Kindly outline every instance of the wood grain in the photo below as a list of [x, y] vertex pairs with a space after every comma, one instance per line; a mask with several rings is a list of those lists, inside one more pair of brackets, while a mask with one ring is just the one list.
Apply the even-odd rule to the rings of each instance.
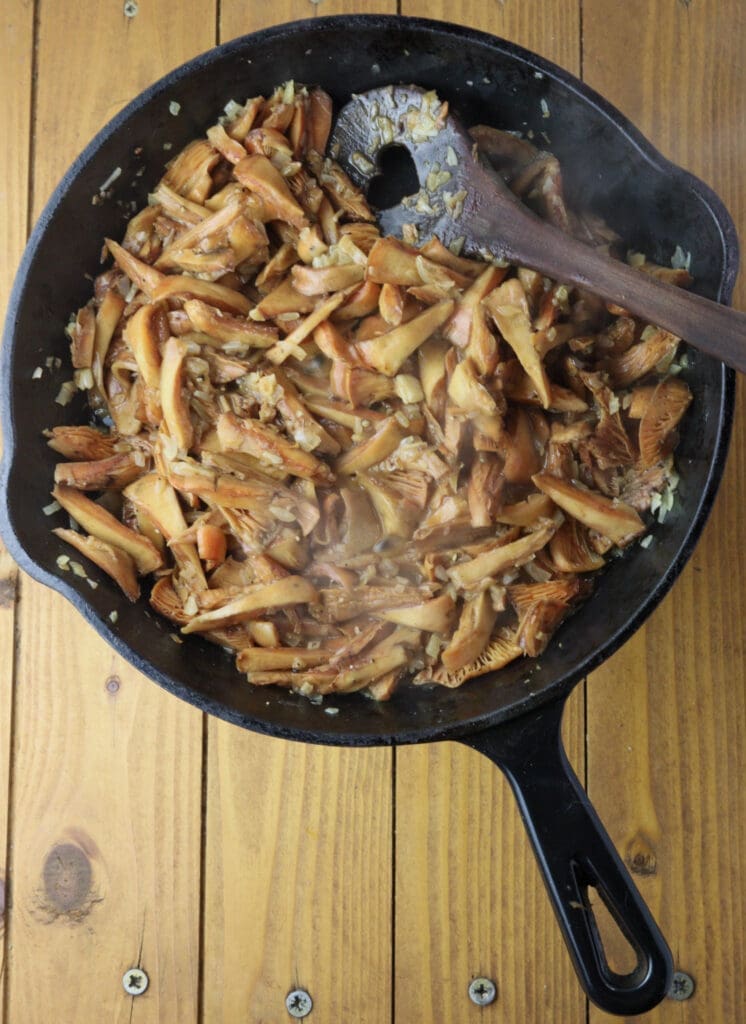
[[224, 41], [277, 24], [318, 16], [359, 13], [386, 13], [393, 14], [397, 12], [397, 0], [279, 0], [271, 5], [255, 3], [250, 4], [242, 3], [237, 0], [222, 0], [220, 18], [220, 41]]
[[321, 749], [252, 735], [215, 720], [209, 731], [207, 820], [206, 824], [204, 1009], [207, 1023], [285, 1020], [284, 999], [297, 985], [309, 991], [314, 1001], [313, 1019], [321, 1024], [336, 1024], [342, 1020], [379, 1024], [390, 1021], [391, 933], [391, 751]]
[[[4, 213], [0, 219], [0, 322], [4, 321], [12, 281], [26, 240], [27, 228], [30, 126], [31, 116], [31, 62], [29, 58], [33, 50], [33, 5], [14, 0], [5, 6], [0, 22], [0, 51], [4, 54], [0, 94], [0, 120], [7, 139], [12, 143], [0, 147], [0, 205]], [[4, 1021], [5, 938], [6, 910], [10, 900], [10, 888], [6, 865], [11, 749], [12, 693], [15, 635], [16, 592], [18, 572], [11, 558], [0, 544], [0, 1024]]]
[[[329, 749], [290, 744], [249, 734], [215, 720], [209, 721], [205, 866], [204, 1017], [206, 1023], [285, 1020], [284, 999], [297, 984], [309, 991], [314, 1001], [313, 1020], [328, 1024], [346, 1020], [377, 1024], [390, 1021], [392, 873], [391, 752]], [[314, 14], [315, 4], [294, 2], [279, 3], [270, 9], [230, 2], [221, 4], [221, 40], [281, 21]]]
[[[15, 728], [10, 859], [13, 899], [8, 928], [7, 1019], [32, 1024], [122, 1021], [188, 1023], [197, 1019], [198, 979], [202, 721], [198, 713], [165, 694], [117, 658], [62, 598], [23, 578], [15, 684]], [[150, 81], [212, 42], [214, 21], [204, 26], [204, 6], [195, 2], [180, 6], [184, 18], [171, 22], [166, 3], [142, 4], [135, 19], [125, 18], [122, 7], [84, 0], [74, 5], [41, 4], [38, 26], [38, 76], [33, 177], [35, 214], [74, 155], [105, 120]], [[123, 993], [123, 971], [140, 961], [151, 976], [149, 992], [135, 1000]]]
[[[405, 1024], [433, 1022], [456, 1024], [479, 1019], [507, 1024], [517, 1021], [576, 1024], [584, 1019], [586, 1002], [570, 964], [512, 796], [500, 772], [483, 757], [454, 743], [425, 748], [406, 748], [397, 752], [396, 817], [395, 1020]], [[579, 69], [579, 28], [577, 4], [562, 0], [539, 4], [426, 3], [422, 0], [403, 0], [401, 13], [452, 20], [491, 32], [527, 46], [573, 71]], [[583, 779], [583, 687], [573, 695], [566, 717], [566, 740], [570, 758]], [[481, 1010], [471, 1004], [466, 994], [471, 979], [482, 973], [496, 980], [498, 988], [497, 1002]]]
[[[590, 792], [672, 946], [677, 965], [695, 977], [695, 996], [683, 1004], [668, 1000], [644, 1019], [654, 1024], [736, 1021], [743, 1017], [746, 982], [746, 919], [742, 894], [746, 880], [746, 812], [744, 734], [746, 727], [746, 653], [744, 646], [746, 556], [741, 541], [746, 483], [745, 405], [740, 387], [733, 441], [722, 487], [709, 523], [688, 567], [646, 627], [588, 682], [588, 773]], [[584, 66], [586, 79], [620, 107], [669, 157], [693, 170], [716, 188], [733, 215], [741, 238], [746, 230], [746, 185], [742, 170], [746, 156], [746, 78], [742, 58], [746, 37], [746, 11], [737, 0], [713, 4], [634, 1], [621, 6], [610, 0], [584, 0]], [[734, 302], [744, 309], [746, 292], [741, 285]], [[591, 1022], [608, 1019], [592, 1008]]]

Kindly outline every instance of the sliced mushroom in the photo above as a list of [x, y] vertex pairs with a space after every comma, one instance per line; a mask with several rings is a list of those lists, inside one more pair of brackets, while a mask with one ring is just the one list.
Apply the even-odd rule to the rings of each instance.
[[140, 452], [130, 451], [109, 456], [103, 459], [91, 461], [77, 461], [56, 464], [54, 475], [55, 483], [67, 485], [81, 491], [120, 490], [141, 474], [146, 461]]
[[266, 156], [255, 153], [245, 157], [235, 165], [234, 172], [236, 179], [243, 185], [259, 195], [271, 217], [284, 221], [300, 230], [308, 225], [306, 215], [292, 194], [285, 179]]
[[120, 587], [129, 600], [133, 602], [137, 601], [140, 595], [140, 590], [133, 559], [125, 550], [93, 536], [87, 536], [71, 529], [55, 528], [52, 533], [72, 546], [110, 576]]
[[116, 454], [117, 436], [113, 434], [105, 434], [96, 428], [88, 426], [64, 425], [45, 431], [49, 447], [67, 459], [78, 461], [94, 461], [110, 457]]
[[163, 416], [169, 434], [174, 440], [180, 451], [187, 452], [192, 445], [194, 433], [189, 410], [189, 405], [184, 393], [184, 362], [188, 354], [188, 346], [182, 339], [171, 337], [164, 346], [160, 374], [160, 394]]
[[378, 610], [373, 614], [386, 621], [428, 632], [444, 634], [448, 633], [452, 627], [455, 615], [455, 604], [452, 598], [445, 593], [437, 597], [413, 606], [407, 606]]
[[465, 602], [460, 617], [458, 627], [441, 653], [441, 660], [445, 669], [450, 673], [454, 673], [475, 661], [482, 653], [488, 642], [496, 621], [497, 616], [487, 591], [483, 591], [474, 598]]
[[632, 507], [617, 499], [611, 499], [585, 487], [577, 481], [570, 482], [547, 474], [536, 474], [532, 478], [535, 485], [546, 494], [561, 508], [580, 522], [607, 538], [620, 547], [626, 546], [646, 529], [637, 512]]
[[457, 564], [448, 571], [449, 578], [458, 587], [466, 589], [478, 586], [493, 577], [510, 569], [518, 567], [530, 560], [545, 546], [554, 534], [558, 524], [552, 520], [540, 522], [536, 530], [511, 542], [494, 547], [465, 562]]
[[549, 542], [549, 553], [554, 564], [560, 572], [575, 573], [591, 572], [601, 568], [605, 563], [604, 558], [590, 547], [588, 540], [587, 529], [575, 519], [567, 519], [559, 528]]
[[672, 436], [674, 431], [692, 400], [690, 389], [685, 382], [677, 378], [669, 378], [660, 382], [651, 395], [640, 421], [639, 432], [640, 464], [642, 468], [648, 468], [652, 466], [672, 450]]
[[544, 367], [535, 346], [525, 293], [517, 277], [505, 282], [489, 294], [484, 301], [485, 307], [493, 318], [502, 335], [510, 346], [533, 384], [544, 408], [551, 407], [551, 386]]
[[407, 433], [395, 418], [384, 421], [371, 437], [352, 447], [337, 460], [335, 466], [336, 472], [341, 475], [350, 475], [365, 471], [380, 462], [395, 451]]
[[407, 358], [419, 348], [447, 319], [453, 308], [453, 302], [448, 300], [431, 307], [410, 321], [370, 341], [364, 341], [357, 344], [358, 353], [365, 363], [388, 376], [395, 376]]
[[258, 616], [270, 610], [316, 601], [317, 591], [307, 580], [297, 576], [288, 576], [283, 579], [267, 584], [258, 584], [247, 587], [243, 595], [220, 608], [195, 616], [181, 628], [183, 633], [202, 632], [235, 624]]
[[82, 528], [95, 537], [117, 548], [121, 548], [134, 560], [139, 574], [143, 575], [161, 567], [163, 558], [151, 542], [123, 524], [110, 513], [80, 492], [63, 484], [58, 484], [51, 494], [67, 512], [79, 523]]
[[439, 666], [432, 672], [424, 671], [416, 681], [425, 682], [433, 681], [450, 688], [460, 687], [466, 680], [503, 668], [524, 653], [517, 642], [515, 633], [511, 630], [502, 628], [492, 637], [487, 645], [474, 661], [452, 672], [443, 665]]
[[224, 451], [241, 451], [271, 465], [279, 466], [292, 475], [328, 483], [333, 482], [333, 474], [329, 467], [310, 452], [304, 450], [271, 427], [251, 419], [238, 419], [233, 413], [224, 413], [218, 418], [217, 428], [221, 446]]

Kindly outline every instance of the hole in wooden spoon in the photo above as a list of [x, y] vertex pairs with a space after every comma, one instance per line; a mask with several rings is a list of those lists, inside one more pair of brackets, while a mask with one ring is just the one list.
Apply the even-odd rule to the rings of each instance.
[[376, 207], [381, 210], [389, 209], [397, 205], [405, 197], [416, 193], [420, 186], [417, 171], [411, 155], [405, 146], [394, 143], [379, 152], [378, 164], [380, 172], [371, 182], [368, 189], [368, 199]]

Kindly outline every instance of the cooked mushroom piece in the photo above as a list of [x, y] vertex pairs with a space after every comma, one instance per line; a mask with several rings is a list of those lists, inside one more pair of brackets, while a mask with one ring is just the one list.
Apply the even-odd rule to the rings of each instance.
[[118, 584], [125, 595], [132, 602], [138, 601], [140, 590], [134, 560], [125, 550], [94, 536], [87, 536], [71, 529], [56, 528], [52, 531], [61, 539], [72, 546], [105, 572]]
[[571, 482], [548, 474], [537, 474], [532, 477], [534, 484], [568, 514], [591, 529], [595, 530], [618, 546], [623, 547], [645, 531], [644, 524], [635, 510], [618, 499], [611, 499], [588, 488], [576, 481]]

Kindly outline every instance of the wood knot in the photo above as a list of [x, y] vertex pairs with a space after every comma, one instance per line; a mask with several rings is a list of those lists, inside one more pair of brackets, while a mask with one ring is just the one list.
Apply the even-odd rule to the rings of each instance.
[[107, 692], [113, 695], [119, 691], [121, 684], [120, 678], [116, 675], [112, 675], [107, 678], [105, 685]]
[[44, 889], [49, 905], [59, 914], [69, 915], [81, 910], [88, 901], [92, 883], [92, 869], [90, 860], [86, 854], [79, 846], [72, 843], [61, 843], [52, 848], [46, 859], [43, 870], [43, 879]]
[[14, 603], [16, 594], [17, 576], [13, 575], [0, 579], [0, 608], [4, 608], [11, 607]]
[[643, 876], [650, 876], [657, 873], [657, 857], [651, 841], [642, 832], [638, 832], [627, 845], [625, 855], [625, 862], [632, 873]]

